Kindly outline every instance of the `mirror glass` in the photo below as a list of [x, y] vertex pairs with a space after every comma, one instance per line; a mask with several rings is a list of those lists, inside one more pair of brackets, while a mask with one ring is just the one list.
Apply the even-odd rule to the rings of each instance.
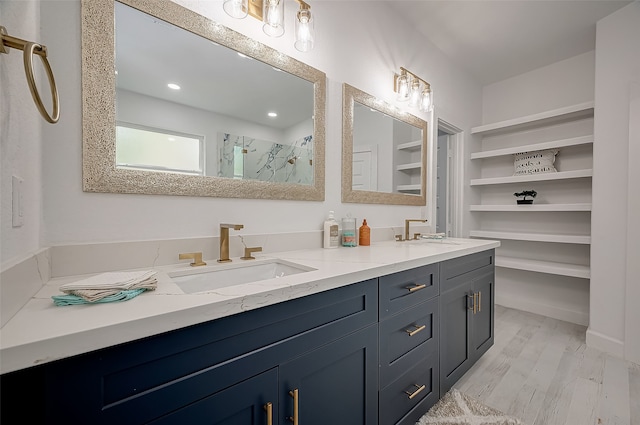
[[83, 27], [84, 187], [85, 191], [281, 199], [324, 200], [324, 119], [326, 78], [324, 73], [205, 18], [168, 0], [145, 1], [141, 0], [83, 0]]
[[343, 161], [342, 194], [343, 202], [391, 204], [402, 205], [426, 205], [426, 153], [427, 125], [426, 121], [404, 112], [349, 85], [343, 84]]

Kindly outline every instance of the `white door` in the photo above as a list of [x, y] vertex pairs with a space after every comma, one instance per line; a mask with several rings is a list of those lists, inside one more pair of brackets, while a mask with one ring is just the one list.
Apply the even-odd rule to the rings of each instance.
[[352, 169], [352, 189], [354, 190], [377, 191], [377, 145], [368, 145], [366, 146], [354, 146]]

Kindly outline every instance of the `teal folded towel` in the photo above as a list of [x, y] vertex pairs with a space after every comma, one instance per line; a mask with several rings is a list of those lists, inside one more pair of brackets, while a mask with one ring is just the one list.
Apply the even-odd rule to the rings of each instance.
[[92, 304], [114, 302], [125, 301], [137, 296], [146, 290], [144, 287], [139, 289], [123, 290], [115, 294], [104, 297], [92, 302], [88, 301], [81, 297], [76, 295], [70, 294], [52, 296], [55, 305], [62, 306], [84, 304]]

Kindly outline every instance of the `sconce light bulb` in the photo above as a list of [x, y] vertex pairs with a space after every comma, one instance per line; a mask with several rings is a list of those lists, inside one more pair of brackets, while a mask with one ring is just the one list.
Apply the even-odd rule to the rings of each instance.
[[241, 19], [245, 18], [248, 14], [248, 0], [225, 0], [223, 4], [223, 8], [226, 13], [230, 16], [237, 19]]
[[297, 50], [304, 52], [310, 51], [314, 45], [314, 24], [310, 10], [301, 8], [296, 14], [295, 27], [295, 41], [294, 45]]
[[397, 82], [397, 94], [398, 92], [397, 99], [399, 101], [405, 101], [409, 99], [409, 83], [407, 75], [403, 73], [398, 77]]
[[418, 107], [420, 102], [421, 97], [420, 86], [420, 82], [418, 79], [414, 78], [411, 83], [409, 107]]
[[264, 0], [263, 7], [263, 31], [268, 35], [272, 37], [281, 37], [284, 33], [284, 0]]
[[430, 112], [432, 111], [433, 103], [433, 95], [432, 91], [430, 87], [426, 87], [422, 92], [421, 96], [420, 97], [420, 105], [419, 110], [423, 112]]

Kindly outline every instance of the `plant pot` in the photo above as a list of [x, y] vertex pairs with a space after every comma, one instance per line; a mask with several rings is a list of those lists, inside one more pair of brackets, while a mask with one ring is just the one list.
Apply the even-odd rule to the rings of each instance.
[[533, 204], [533, 199], [528, 199], [530, 200], [517, 200], [517, 204], [519, 205], [526, 204]]

